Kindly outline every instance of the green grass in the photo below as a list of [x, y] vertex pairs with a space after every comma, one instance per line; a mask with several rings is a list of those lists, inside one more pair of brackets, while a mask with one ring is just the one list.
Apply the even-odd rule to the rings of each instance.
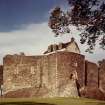
[[2, 99], [4, 98], [0, 99], [0, 105], [105, 105], [105, 101], [101, 101], [89, 99], [79, 98], [42, 98], [44, 99], [40, 98], [20, 98], [22, 99], [16, 98], [12, 98], [8, 99], [10, 98]]

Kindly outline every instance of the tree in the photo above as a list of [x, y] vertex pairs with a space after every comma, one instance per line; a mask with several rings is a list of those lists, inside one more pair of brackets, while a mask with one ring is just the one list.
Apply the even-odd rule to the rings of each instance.
[[67, 0], [69, 5], [70, 9], [65, 12], [59, 7], [54, 8], [50, 15], [49, 20], [49, 26], [55, 34], [57, 36], [61, 34], [70, 33], [70, 29], [69, 25], [73, 25], [77, 27], [79, 31], [80, 29], [81, 31], [81, 26], [83, 30], [80, 35], [81, 39], [80, 40], [81, 44], [87, 43], [88, 47], [89, 46], [87, 50], [86, 48], [86, 52], [90, 52], [91, 53], [94, 49], [97, 42], [98, 41], [101, 48], [105, 50], [105, 5], [104, 0]]

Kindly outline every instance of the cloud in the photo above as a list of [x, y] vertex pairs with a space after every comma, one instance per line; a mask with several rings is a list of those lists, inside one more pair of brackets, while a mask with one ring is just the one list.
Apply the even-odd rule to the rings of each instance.
[[25, 52], [28, 55], [37, 55], [41, 54], [46, 50], [48, 45], [52, 43], [54, 43], [55, 38], [52, 34], [51, 30], [48, 27], [47, 23], [45, 22], [46, 23], [36, 24], [22, 25], [21, 28], [21, 30], [17, 30], [10, 32], [8, 32], [0, 33], [0, 58], [2, 61], [2, 57], [7, 54], [12, 54], [21, 52]]
[[89, 54], [84, 52], [84, 51], [86, 47], [86, 45], [81, 45], [79, 42], [80, 37], [78, 35], [79, 33], [74, 26], [71, 27], [72, 33], [64, 35], [62, 35], [58, 37], [54, 37], [54, 35], [49, 28], [47, 24], [47, 22], [46, 22], [39, 24], [35, 24], [23, 25], [21, 26], [21, 30], [17, 30], [10, 32], [8, 32], [0, 33], [0, 60], [2, 61], [3, 56], [5, 56], [7, 54], [13, 54], [21, 52], [23, 52], [27, 55], [36, 55], [43, 54], [43, 53], [47, 48], [48, 45], [53, 43], [66, 42], [70, 41], [71, 37], [75, 37], [76, 40], [79, 45], [80, 49], [81, 50], [83, 55], [85, 54], [86, 55], [86, 59], [88, 59], [92, 61], [96, 61], [95, 62], [100, 59], [105, 58], [105, 55], [103, 51], [99, 51], [101, 50], [98, 48], [96, 50], [94, 54]]

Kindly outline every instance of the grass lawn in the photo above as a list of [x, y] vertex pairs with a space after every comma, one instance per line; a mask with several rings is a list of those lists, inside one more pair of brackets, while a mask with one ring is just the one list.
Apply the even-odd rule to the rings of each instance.
[[77, 98], [43, 98], [45, 99], [39, 98], [20, 98], [22, 99], [14, 98], [9, 98], [11, 99], [7, 98], [5, 99], [1, 98], [0, 101], [0, 105], [105, 105], [105, 101], [101, 101], [89, 99]]

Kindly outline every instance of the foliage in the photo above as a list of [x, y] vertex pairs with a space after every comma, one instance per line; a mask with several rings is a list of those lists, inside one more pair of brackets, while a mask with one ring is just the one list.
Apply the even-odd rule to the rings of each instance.
[[70, 8], [65, 12], [59, 7], [54, 8], [54, 9], [51, 13], [49, 19], [49, 26], [56, 35], [57, 36], [61, 34], [69, 33], [71, 31], [69, 26], [72, 25], [76, 26], [80, 31], [82, 26], [83, 31], [81, 31], [80, 38], [81, 36], [81, 41], [80, 39], [81, 44], [87, 43], [88, 47], [89, 46], [87, 50], [85, 51], [90, 52], [93, 50], [94, 50], [96, 43], [99, 42], [100, 47], [105, 50], [105, 5], [104, 0], [67, 0]]

